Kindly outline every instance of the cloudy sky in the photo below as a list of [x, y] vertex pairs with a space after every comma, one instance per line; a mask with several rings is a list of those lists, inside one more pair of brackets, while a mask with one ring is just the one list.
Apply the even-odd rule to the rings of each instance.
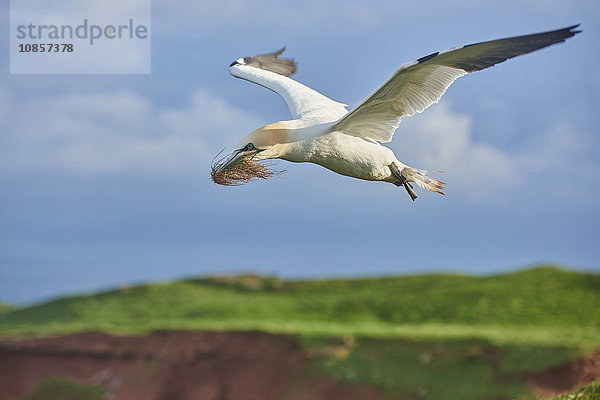
[[[152, 0], [152, 73], [148, 75], [9, 75], [8, 31], [0, 39], [3, 72], [0, 76], [0, 301], [25, 304], [67, 293], [78, 293], [146, 281], [175, 279], [188, 276], [251, 271], [293, 278], [419, 273], [429, 271], [452, 271], [486, 274], [548, 262], [582, 270], [600, 271], [600, 177], [598, 100], [600, 96], [600, 3], [594, 0], [543, 0], [487, 2], [469, 0], [412, 2], [224, 0]], [[419, 199], [413, 204], [405, 191], [389, 184], [360, 181], [336, 175], [316, 165], [277, 163], [288, 172], [275, 179], [232, 188], [217, 187], [209, 180], [209, 163], [222, 148], [231, 149], [243, 136], [261, 125], [290, 118], [284, 102], [272, 92], [230, 76], [226, 66], [239, 57], [271, 51], [284, 45], [300, 66], [296, 79], [336, 100], [355, 106], [404, 63], [436, 51], [474, 42], [565, 27], [578, 22], [584, 32], [569, 41], [459, 79], [436, 106], [403, 121], [390, 146], [404, 163], [420, 168], [445, 171], [437, 177], [448, 183], [445, 196], [419, 191]], [[5, 1], [0, 7], [3, 27], [9, 24], [9, 8]]]

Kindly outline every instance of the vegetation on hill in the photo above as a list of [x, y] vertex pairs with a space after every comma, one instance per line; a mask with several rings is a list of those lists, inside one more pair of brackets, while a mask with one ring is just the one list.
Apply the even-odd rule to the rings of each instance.
[[553, 267], [539, 267], [533, 269], [489, 277], [480, 277], [450, 274], [434, 274], [385, 278], [285, 281], [277, 278], [248, 275], [215, 277], [129, 287], [86, 296], [67, 297], [30, 307], [3, 310], [0, 314], [0, 335], [13, 336], [45, 335], [96, 330], [115, 333], [142, 334], [156, 329], [260, 330], [294, 335], [312, 355], [312, 370], [316, 373], [325, 373], [342, 382], [373, 385], [381, 388], [393, 398], [462, 399], [466, 398], [491, 399], [503, 398], [534, 399], [527, 384], [528, 374], [571, 360], [600, 345], [600, 275], [561, 270]]
[[456, 400], [472, 399], [485, 400], [509, 399], [530, 400], [535, 399], [527, 382], [530, 374], [558, 365], [581, 355], [576, 348], [549, 346], [503, 344], [493, 344], [483, 340], [464, 339], [460, 340], [415, 340], [359, 337], [353, 340], [338, 341], [337, 347], [333, 338], [307, 338], [305, 344], [309, 348], [321, 350], [322, 356], [313, 360], [313, 368], [322, 373], [328, 374], [343, 383], [374, 385], [384, 390], [391, 399], [433, 399]]
[[44, 379], [37, 385], [33, 391], [26, 396], [23, 400], [48, 400], [52, 399], [69, 400], [100, 400], [105, 399], [105, 389], [100, 386], [90, 386], [82, 385], [76, 382], [66, 378], [50, 376]]
[[596, 400], [600, 399], [600, 380], [596, 380], [598, 381], [593, 382], [588, 385], [581, 387], [570, 392], [554, 398], [551, 400]]
[[435, 274], [385, 278], [288, 281], [251, 275], [195, 279], [125, 288], [92, 295], [62, 298], [41, 305], [11, 310], [0, 314], [0, 332], [12, 335], [39, 335], [94, 330], [121, 333], [143, 333], [156, 329], [181, 329], [258, 330], [307, 335], [351, 335], [416, 338], [438, 337], [443, 338], [482, 338], [498, 342], [523, 342], [582, 345], [592, 347], [600, 343], [600, 275], [566, 271], [550, 267], [541, 267], [514, 273], [487, 277]]

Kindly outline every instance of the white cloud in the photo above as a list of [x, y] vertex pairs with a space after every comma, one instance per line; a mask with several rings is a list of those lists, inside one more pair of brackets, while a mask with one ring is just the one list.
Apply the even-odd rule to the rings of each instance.
[[417, 168], [443, 170], [444, 174], [435, 174], [436, 177], [448, 183], [448, 191], [457, 189], [465, 194], [468, 199], [475, 202], [493, 199], [502, 200], [508, 194], [525, 187], [537, 187], [548, 196], [562, 196], [559, 182], [575, 187], [595, 185], [600, 178], [597, 173], [597, 162], [591, 158], [587, 149], [594, 135], [587, 135], [574, 129], [569, 121], [562, 119], [549, 122], [546, 128], [525, 138], [523, 143], [510, 149], [497, 147], [490, 144], [477, 142], [473, 136], [477, 134], [472, 131], [472, 117], [454, 113], [447, 102], [431, 107], [424, 114], [408, 118], [403, 121], [392, 145], [399, 159], [408, 163]]
[[576, 163], [576, 157], [584, 152], [585, 146], [581, 139], [566, 121], [558, 121], [549, 130], [542, 135], [536, 135], [528, 144], [524, 146], [518, 160], [521, 165], [532, 172], [541, 172], [551, 170], [558, 170], [568, 168]]
[[415, 163], [414, 167], [428, 169], [438, 169], [446, 172], [438, 177], [442, 180], [448, 180], [452, 187], [459, 187], [467, 192], [473, 200], [484, 198], [496, 191], [504, 189], [508, 186], [516, 186], [523, 183], [525, 177], [520, 173], [516, 157], [512, 154], [484, 143], [478, 143], [473, 140], [471, 133], [472, 118], [466, 115], [459, 115], [452, 112], [447, 104], [443, 103], [434, 106], [421, 115], [404, 120], [396, 137], [396, 141], [401, 137], [401, 142], [394, 146], [400, 150], [396, 151], [398, 157], [402, 160], [402, 153], [409, 154], [411, 160]]
[[39, 98], [20, 104], [12, 104], [13, 112], [8, 118], [1, 134], [2, 149], [3, 153], [0, 164], [5, 170], [65, 169], [80, 173], [97, 173], [148, 170], [159, 172], [180, 172], [198, 168], [198, 164], [207, 164], [215, 153], [215, 149], [226, 143], [229, 135], [241, 136], [258, 124], [255, 119], [216, 96], [202, 89], [197, 89], [189, 102], [179, 109], [161, 109], [141, 96], [125, 91], [114, 93], [70, 94], [64, 96]]
[[[261, 124], [256, 118], [204, 89], [196, 89], [185, 104], [177, 108], [165, 108], [129, 91], [114, 93], [71, 94], [55, 97], [39, 97], [18, 103], [7, 90], [0, 90], [0, 110], [8, 110], [0, 114], [0, 169], [26, 171], [49, 169], [66, 170], [82, 174], [146, 172], [160, 174], [181, 174], [207, 169], [211, 159], [222, 148], [230, 149], [242, 136]], [[586, 156], [585, 138], [579, 137], [566, 121], [550, 124], [546, 131], [530, 137], [528, 142], [511, 151], [475, 141], [472, 129], [472, 117], [454, 113], [446, 102], [432, 107], [423, 114], [404, 120], [391, 145], [399, 159], [413, 167], [445, 171], [435, 177], [448, 182], [448, 192], [461, 193], [472, 202], [505, 198], [506, 190], [535, 185], [547, 186], [549, 176], [556, 180], [578, 179], [587, 183], [598, 181], [593, 163]], [[578, 169], [577, 177], [571, 174]]]

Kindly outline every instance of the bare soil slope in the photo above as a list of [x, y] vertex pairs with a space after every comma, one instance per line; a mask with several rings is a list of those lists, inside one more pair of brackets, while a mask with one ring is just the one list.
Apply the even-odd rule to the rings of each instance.
[[306, 356], [303, 350], [292, 340], [284, 336], [253, 332], [193, 332], [160, 331], [139, 337], [116, 336], [103, 333], [88, 333], [36, 339], [0, 341], [0, 392], [5, 400], [19, 399], [32, 391], [45, 376], [63, 376], [84, 384], [102, 385], [107, 388], [107, 398], [114, 400], [156, 399], [251, 400], [287, 399], [291, 400], [348, 399], [385, 399], [384, 395], [375, 388], [341, 385], [327, 378], [312, 376], [305, 368]]
[[588, 384], [600, 378], [600, 351], [597, 351], [584, 358], [575, 360], [534, 374], [529, 378], [528, 383], [536, 395], [543, 398], [557, 395]]

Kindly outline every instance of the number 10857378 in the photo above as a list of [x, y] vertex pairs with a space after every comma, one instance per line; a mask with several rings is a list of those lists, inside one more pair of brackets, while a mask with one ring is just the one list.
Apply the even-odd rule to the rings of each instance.
[[19, 52], [24, 53], [35, 53], [39, 52], [41, 53], [45, 52], [49, 53], [66, 52], [73, 52], [74, 48], [73, 44], [58, 44], [50, 43], [32, 44], [29, 43], [25, 44], [19, 44]]

